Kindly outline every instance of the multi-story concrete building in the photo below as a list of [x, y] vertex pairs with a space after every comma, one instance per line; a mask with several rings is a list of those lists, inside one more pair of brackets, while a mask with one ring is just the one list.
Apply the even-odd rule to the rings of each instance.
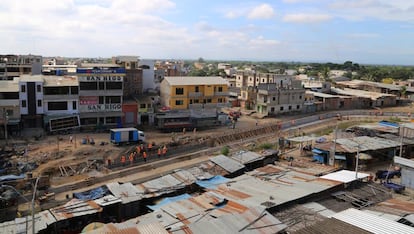
[[[0, 134], [1, 138], [7, 138], [11, 133], [20, 129], [20, 114], [19, 91], [19, 83], [17, 77], [13, 80], [1, 80], [0, 83], [0, 126], [1, 132]], [[7, 128], [8, 134], [4, 134]]]
[[228, 82], [221, 77], [165, 77], [161, 84], [160, 97], [161, 95], [161, 104], [172, 109], [181, 109], [204, 108], [213, 108], [222, 107], [227, 105], [228, 91]]
[[131, 97], [144, 94], [143, 93], [143, 69], [139, 68], [139, 60], [138, 56], [117, 56], [112, 58], [112, 61], [114, 64], [121, 65], [119, 66], [125, 68], [126, 72], [126, 74], [124, 80], [124, 97]]
[[113, 64], [91, 64], [87, 67], [77, 69], [77, 74], [79, 82], [79, 109], [81, 125], [100, 128], [104, 126], [114, 126], [121, 124], [123, 96], [123, 83], [126, 73], [125, 69]]
[[34, 75], [41, 74], [42, 70], [42, 56], [34, 55], [0, 55], [0, 80], [13, 80], [14, 77], [18, 77], [25, 74]]
[[145, 59], [139, 61], [138, 65], [143, 71], [143, 76], [142, 74], [143, 80], [143, 93], [147, 93], [148, 91], [155, 90], [155, 78], [154, 67], [155, 61], [151, 60], [147, 60]]
[[254, 70], [248, 70], [244, 71], [238, 71], [236, 74], [236, 87], [250, 87], [248, 86], [255, 87], [261, 84], [275, 83], [279, 80], [285, 79], [292, 79], [295, 77], [293, 76], [276, 74], [272, 73], [261, 73]]
[[43, 127], [43, 116], [44, 112], [43, 101], [43, 83], [44, 83], [42, 75], [21, 75], [19, 79], [19, 88], [20, 110], [23, 127], [28, 128], [38, 128]]
[[81, 127], [80, 126], [79, 117], [79, 84], [77, 76], [43, 76], [43, 96], [44, 116], [43, 118], [45, 129], [49, 131], [56, 131]]
[[288, 80], [282, 79], [275, 83], [263, 84], [259, 84], [257, 88], [257, 97], [255, 106], [257, 113], [265, 115], [274, 115], [287, 113], [292, 112], [301, 112], [304, 104], [305, 89], [301, 86], [301, 81], [292, 79]]

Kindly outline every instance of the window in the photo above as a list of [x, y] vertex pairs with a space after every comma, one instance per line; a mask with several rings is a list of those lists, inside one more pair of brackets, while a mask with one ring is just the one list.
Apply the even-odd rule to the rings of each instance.
[[282, 105], [280, 108], [280, 111], [283, 111], [284, 109], [284, 107]]
[[105, 87], [104, 82], [98, 82], [99, 91], [100, 90], [105, 90]]
[[218, 87], [218, 92], [223, 92], [223, 87]]
[[23, 108], [26, 108], [27, 107], [27, 103], [26, 100], [22, 100], [22, 104], [21, 104]]
[[76, 86], [71, 86], [70, 89], [71, 94], [78, 94], [79, 92], [78, 87]]
[[183, 95], [184, 93], [184, 88], [176, 88], [176, 95]]
[[26, 86], [25, 85], [21, 85], [21, 92], [25, 93], [26, 91]]
[[271, 111], [272, 113], [276, 110], [275, 109], [274, 107], [271, 107]]
[[222, 98], [218, 98], [218, 103], [223, 103], [223, 99]]
[[262, 83], [265, 83], [265, 79], [262, 79]]
[[294, 94], [293, 96], [292, 94], [292, 100], [296, 99], [295, 98]]
[[105, 103], [108, 104], [117, 103], [121, 103], [121, 97], [119, 96], [106, 96], [105, 99]]
[[122, 87], [123, 83], [121, 82], [106, 82], [106, 90], [122, 90]]
[[199, 86], [195, 86], [195, 92], [199, 92]]
[[300, 101], [302, 98], [301, 94], [299, 97]]
[[143, 104], [140, 104], [140, 108], [146, 108], [146, 104], [145, 103], [141, 103]]
[[212, 99], [207, 99], [207, 103], [211, 103], [212, 101]]
[[292, 110], [292, 106], [289, 106], [289, 110]]
[[42, 100], [37, 100], [37, 105], [38, 107], [42, 107]]
[[72, 103], [72, 109], [75, 110], [77, 109], [77, 103], [78, 102], [74, 101]]
[[183, 103], [184, 105], [183, 100], [176, 100], [175, 103], [175, 105], [183, 105]]
[[272, 100], [275, 101], [276, 101], [276, 97], [272, 97]]
[[80, 88], [80, 90], [97, 90], [97, 83], [95, 82], [80, 82], [79, 86]]
[[36, 88], [37, 86], [37, 91], [38, 93], [42, 92], [41, 85], [37, 85]]
[[195, 98], [194, 103], [199, 103], [199, 101], [200, 100], [196, 99]]
[[297, 109], [301, 108], [300, 107], [300, 105], [297, 105]]
[[49, 102], [48, 105], [48, 110], [67, 110], [67, 103], [66, 101], [64, 102]]

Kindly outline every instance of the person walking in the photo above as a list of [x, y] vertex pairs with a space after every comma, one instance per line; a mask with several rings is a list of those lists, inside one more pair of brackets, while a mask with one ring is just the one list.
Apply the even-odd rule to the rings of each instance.
[[159, 159], [161, 156], [161, 152], [162, 154], [161, 148], [158, 148], [157, 153]]
[[163, 156], [166, 156], [167, 152], [167, 148], [165, 144], [162, 151]]
[[144, 162], [147, 162], [147, 154], [145, 150], [143, 153], [143, 156]]
[[121, 162], [122, 166], [125, 166], [126, 161], [126, 157], [127, 156], [123, 155], [121, 157]]
[[149, 143], [147, 149], [148, 149], [148, 153], [150, 153], [151, 152], [153, 147], [152, 143]]
[[133, 164], [134, 156], [133, 158], [133, 153], [131, 152], [129, 156], [130, 165], [131, 164]]

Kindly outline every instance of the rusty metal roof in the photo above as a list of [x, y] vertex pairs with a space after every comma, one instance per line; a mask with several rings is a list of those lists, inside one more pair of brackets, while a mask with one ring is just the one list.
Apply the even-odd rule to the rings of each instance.
[[73, 217], [77, 217], [86, 215], [91, 214], [102, 212], [103, 209], [98, 204], [93, 201], [82, 201], [77, 199], [73, 199], [61, 206], [56, 207], [49, 210], [53, 215], [56, 219], [58, 221], [65, 220]]

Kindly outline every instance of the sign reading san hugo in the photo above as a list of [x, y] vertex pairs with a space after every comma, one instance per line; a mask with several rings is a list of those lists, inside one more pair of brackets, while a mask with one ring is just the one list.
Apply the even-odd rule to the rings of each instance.
[[118, 76], [110, 75], [112, 76], [107, 75], [103, 75], [99, 76], [95, 75], [88, 75], [86, 76], [78, 76], [78, 80], [82, 82], [88, 82], [105, 81], [118, 82], [122, 82], [123, 80], [123, 76]]
[[80, 105], [80, 107], [79, 107], [81, 112], [102, 112], [117, 111], [121, 111], [122, 109], [122, 104], [116, 103], [112, 103], [114, 104], [96, 104]]

